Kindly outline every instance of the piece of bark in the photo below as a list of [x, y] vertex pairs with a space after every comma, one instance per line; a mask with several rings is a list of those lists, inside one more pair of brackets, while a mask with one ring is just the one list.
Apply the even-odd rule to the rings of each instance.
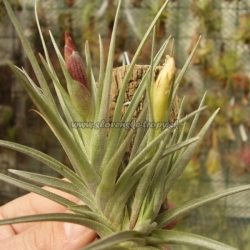
[[[130, 66], [121, 66], [113, 70], [111, 90], [111, 100], [110, 107], [109, 122], [112, 122], [112, 120], [119, 92], [122, 86], [123, 80], [127, 71]], [[149, 67], [148, 65], [135, 65], [134, 69], [129, 80], [124, 98], [124, 103], [131, 101], [133, 97], [136, 90], [141, 82], [142, 78], [146, 73]], [[176, 97], [173, 104], [170, 114], [168, 122], [173, 125], [177, 119], [178, 113], [178, 97]], [[141, 100], [136, 109], [132, 119], [136, 119], [143, 107], [143, 103], [145, 96], [145, 92], [142, 96]], [[124, 164], [127, 165], [133, 145], [135, 136], [134, 137], [129, 146], [125, 154], [124, 159]], [[156, 69], [154, 73], [154, 80], [156, 80], [160, 72], [163, 67], [159, 65]], [[128, 107], [129, 106], [123, 106], [122, 111], [122, 116], [124, 115]]]
[[[114, 112], [118, 95], [120, 90], [122, 86], [123, 80], [127, 71], [129, 67], [130, 66], [120, 66], [122, 67], [115, 68], [113, 71], [112, 79], [111, 94], [111, 98], [110, 111], [109, 120], [112, 121], [112, 119]], [[135, 66], [128, 83], [124, 99], [124, 103], [131, 101], [135, 92], [139, 85], [142, 79], [149, 67], [148, 65], [135, 65]], [[170, 114], [169, 121], [170, 123], [174, 123], [176, 121], [178, 113], [178, 98], [176, 97]], [[133, 118], [136, 119], [142, 109], [143, 106], [144, 94], [138, 106], [135, 111]], [[159, 66], [160, 67], [157, 67], [154, 73], [154, 80], [156, 80], [159, 74], [159, 73], [163, 67]], [[123, 106], [122, 111], [122, 117], [126, 111], [128, 107], [129, 106]]]

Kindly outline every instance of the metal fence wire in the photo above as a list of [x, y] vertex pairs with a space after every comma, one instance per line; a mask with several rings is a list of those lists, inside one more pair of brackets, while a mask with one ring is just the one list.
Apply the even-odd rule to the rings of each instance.
[[[205, 91], [207, 91], [206, 103], [207, 109], [201, 116], [201, 125], [219, 106], [221, 110], [201, 147], [175, 186], [170, 197], [177, 205], [187, 200], [218, 190], [243, 184], [249, 184], [250, 158], [249, 133], [250, 125], [249, 113], [250, 67], [250, 0], [171, 0], [156, 26], [156, 50], [171, 35], [174, 39], [174, 55], [178, 69], [181, 69], [201, 34], [202, 37], [193, 59], [178, 92], [180, 100], [185, 95], [184, 115], [196, 108]], [[57, 141], [39, 116], [31, 110], [35, 108], [19, 82], [15, 79], [8, 66], [8, 60], [12, 60], [17, 66], [25, 68], [29, 75], [35, 80], [33, 72], [14, 29], [2, 4], [0, 6], [0, 139], [15, 141], [35, 148], [47, 153], [70, 167], [70, 163]], [[98, 0], [94, 1], [80, 0], [44, 0], [36, 3], [41, 26], [51, 55], [53, 66], [60, 69], [47, 30], [51, 30], [62, 51], [64, 44], [64, 31], [68, 30], [75, 41], [78, 49], [84, 55], [85, 40], [89, 42], [93, 64], [97, 75], [99, 62], [98, 34], [102, 35], [105, 50], [107, 50], [112, 30], [117, 0]], [[250, 249], [250, 192], [245, 192], [227, 198], [200, 209], [195, 213], [181, 219], [178, 228], [208, 236], [244, 250]], [[160, 0], [124, 0], [118, 28], [115, 56], [115, 66], [121, 66], [125, 50], [131, 59], [144, 32], [164, 1]], [[10, 2], [35, 52], [43, 54], [34, 16], [34, 0], [12, 0]], [[0, 172], [10, 175], [8, 168], [18, 169], [56, 176], [59, 176], [46, 166], [21, 154], [0, 147]], [[26, 193], [1, 181], [0, 186], [0, 202], [1, 204]], [[150, 37], [140, 56], [139, 63], [145, 65], [150, 63], [151, 47]], [[173, 248], [174, 249], [192, 249], [185, 247]], [[171, 47], [166, 52], [170, 53]]]

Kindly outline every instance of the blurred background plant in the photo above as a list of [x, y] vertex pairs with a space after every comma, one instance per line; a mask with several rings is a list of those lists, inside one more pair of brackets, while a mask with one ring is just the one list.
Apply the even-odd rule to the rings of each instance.
[[[10, 5], [11, 3], [12, 8], [18, 11], [22, 11], [22, 5], [20, 1], [18, 0], [10, 0]], [[3, 22], [7, 20], [6, 18], [6, 14], [5, 7], [2, 5], [0, 5], [0, 23]]]
[[[176, 62], [177, 68], [183, 64], [201, 34], [202, 39], [179, 92], [179, 98], [185, 97], [185, 105], [184, 114], [196, 108], [205, 90], [207, 90], [206, 104], [208, 108], [201, 116], [201, 124], [220, 106], [221, 111], [218, 115], [202, 146], [188, 166], [172, 193], [171, 197], [177, 205], [193, 197], [198, 197], [212, 189], [222, 189], [226, 187], [249, 183], [250, 159], [249, 131], [250, 127], [250, 106], [249, 101], [250, 73], [250, 1], [244, 0], [172, 0], [156, 26], [157, 33], [156, 48], [160, 47], [164, 39], [171, 34], [175, 40], [175, 47], [173, 51]], [[25, 66], [31, 76], [32, 72], [2, 5], [0, 5], [0, 138], [19, 142], [36, 148], [49, 154], [68, 165], [68, 161], [54, 137], [47, 131], [44, 123], [34, 112], [30, 111], [34, 108], [18, 82], [13, 78], [6, 64], [9, 59], [19, 66]], [[103, 36], [104, 50], [108, 47], [114, 19], [114, 10], [117, 4], [117, 0], [97, 0], [93, 1], [69, 0], [59, 1], [47, 0], [38, 2], [38, 11], [43, 34], [46, 39], [49, 28], [63, 49], [64, 30], [67, 30], [73, 38], [79, 51], [85, 53], [84, 49], [85, 41], [89, 41], [93, 66], [99, 65], [99, 46], [96, 42], [96, 34]], [[184, 218], [184, 226], [192, 231], [201, 233], [209, 228], [210, 237], [238, 247], [243, 250], [249, 250], [250, 212], [250, 196], [246, 194], [241, 194], [223, 200], [213, 205], [207, 214], [203, 208], [197, 213]], [[163, 1], [159, 0], [124, 0], [122, 17], [119, 24], [115, 60], [115, 65], [120, 66], [123, 61], [125, 50], [129, 58], [133, 54], [145, 29]], [[33, 0], [11, 1], [36, 53], [42, 51], [33, 15]], [[4, 150], [0, 152], [0, 168], [3, 173], [8, 167], [47, 174], [48, 169], [41, 164]], [[20, 195], [24, 192], [17, 189], [11, 189], [5, 184], [0, 189], [0, 203], [7, 201], [3, 196], [13, 198]], [[151, 41], [148, 41], [140, 57], [140, 64], [149, 64]], [[225, 238], [223, 230], [230, 232], [232, 227], [232, 237]], [[31, 130], [36, 131], [37, 137], [32, 139], [29, 135]], [[186, 132], [191, 124], [186, 123]], [[52, 62], [56, 69], [56, 62]]]

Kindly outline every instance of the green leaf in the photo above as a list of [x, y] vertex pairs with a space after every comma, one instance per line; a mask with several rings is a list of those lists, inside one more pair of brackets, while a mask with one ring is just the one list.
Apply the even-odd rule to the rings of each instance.
[[80, 195], [79, 190], [71, 183], [67, 181], [57, 178], [40, 174], [32, 173], [24, 171], [17, 170], [13, 169], [9, 169], [9, 173], [10, 172], [14, 174], [38, 183], [52, 187], [53, 187], [62, 191], [64, 191], [71, 194], [75, 196]]
[[176, 96], [178, 89], [179, 86], [183, 77], [186, 72], [186, 70], [187, 70], [190, 63], [193, 57], [198, 45], [200, 41], [201, 37], [200, 37], [197, 42], [191, 53], [188, 58], [179, 74], [174, 83], [174, 88], [171, 102], [170, 107], [172, 107], [173, 102]]
[[130, 130], [130, 131], [125, 139], [109, 162], [105, 167], [102, 174], [102, 178], [96, 192], [96, 197], [97, 203], [102, 210], [104, 211], [106, 204], [111, 196], [114, 190], [118, 172], [121, 163], [123, 159], [125, 153], [131, 141], [136, 130]]
[[100, 61], [99, 78], [98, 83], [97, 94], [96, 109], [95, 117], [94, 121], [98, 121], [98, 117], [100, 109], [101, 101], [103, 90], [104, 81], [105, 71], [105, 67], [104, 50], [102, 40], [100, 35], [99, 36], [100, 55]]
[[53, 70], [53, 69], [50, 59], [48, 51], [46, 45], [42, 32], [39, 21], [37, 10], [37, 0], [35, 0], [35, 16], [38, 29], [40, 37], [42, 44], [46, 59], [48, 63], [51, 70]]
[[167, 141], [167, 137], [163, 140], [162, 140], [158, 148], [152, 158], [152, 159], [148, 165], [146, 170], [142, 176], [138, 184], [137, 188], [135, 192], [135, 196], [134, 201], [132, 206], [131, 223], [133, 229], [136, 224], [136, 220], [139, 224], [141, 221], [138, 222], [137, 219], [140, 212], [143, 201], [147, 193], [150, 193], [154, 191], [150, 188], [151, 181], [155, 173], [157, 167], [162, 157], [163, 152], [164, 152]]
[[[140, 159], [137, 158], [138, 161], [136, 163], [136, 156], [133, 161], [134, 164], [135, 165], [128, 170], [129, 164], [126, 168], [118, 180], [116, 184], [115, 192], [114, 193], [112, 198], [109, 202], [107, 206], [105, 214], [112, 214], [113, 213], [113, 216], [122, 212], [118, 209], [123, 205], [114, 206], [114, 204], [125, 202], [128, 199], [132, 189], [136, 182], [138, 182], [138, 181], [146, 167], [149, 161], [150, 160], [142, 160], [147, 156], [151, 149], [149, 149], [149, 151], [145, 153], [145, 155], [139, 157], [143, 157]], [[151, 142], [151, 146], [154, 146], [153, 142], [154, 143], [159, 143], [169, 131], [166, 128], [166, 130]], [[199, 112], [204, 109], [199, 109], [195, 111], [193, 111], [191, 116], [187, 116], [184, 118], [180, 120], [180, 124]], [[165, 152], [164, 157], [176, 150], [176, 149], [171, 148], [168, 152]], [[192, 139], [196, 140], [199, 138], [194, 138]], [[113, 212], [111, 213], [110, 213], [111, 209]], [[187, 146], [183, 144], [182, 146]], [[145, 152], [145, 149], [142, 150]], [[120, 200], [120, 202], [116, 201]], [[133, 176], [132, 178], [130, 177]]]
[[54, 84], [59, 101], [66, 119], [69, 127], [76, 142], [82, 150], [86, 156], [86, 158], [89, 153], [89, 147], [91, 136], [91, 130], [90, 132], [89, 129], [76, 128], [72, 126], [76, 121], [79, 125], [80, 124], [85, 122], [75, 109], [70, 98], [68, 94], [65, 90], [61, 85], [59, 80], [53, 70], [49, 66], [44, 59], [42, 55], [40, 55], [41, 60], [44, 66], [51, 78]]
[[[72, 102], [68, 95], [69, 94], [65, 94], [66, 92], [62, 87], [59, 81], [54, 78], [54, 73], [50, 74], [49, 71], [48, 71], [54, 83], [55, 87], [57, 87], [63, 96], [65, 103], [66, 106], [67, 104], [68, 111], [72, 117], [73, 121], [76, 122], [85, 122], [81, 116], [75, 109], [71, 104]], [[50, 31], [50, 36], [55, 50], [58, 57], [59, 61], [61, 67], [68, 86], [75, 84], [75, 81], [74, 81], [69, 73], [66, 68], [64, 59], [59, 49], [51, 32]], [[80, 129], [80, 133], [82, 134], [82, 138], [84, 142], [84, 144], [86, 148], [87, 153], [89, 154], [90, 149], [88, 150], [90, 146], [90, 141], [92, 133], [92, 129], [88, 129], [84, 128], [86, 129]]]
[[[163, 154], [161, 159], [163, 159], [174, 152], [175, 152], [180, 149], [187, 146], [192, 143], [198, 140], [199, 138], [200, 137], [194, 137], [194, 138], [175, 144], [169, 145], [169, 146], [165, 148], [164, 154]], [[143, 167], [151, 161], [152, 157], [149, 157], [149, 158], [145, 160], [141, 163], [138, 165], [137, 170], [142, 168]], [[160, 174], [160, 171], [159, 172]], [[167, 171], [166, 172], [167, 174]]]
[[166, 179], [165, 192], [165, 198], [166, 198], [168, 193], [171, 189], [174, 184], [182, 173], [190, 160], [195, 152], [197, 148], [200, 144], [211, 124], [213, 120], [219, 111], [219, 109], [218, 108], [206, 123], [198, 134], [197, 136], [201, 139], [199, 140], [188, 146], [188, 147], [182, 155], [182, 157], [177, 160], [171, 169]]
[[[150, 70], [148, 69], [146, 73], [143, 77], [140, 84], [137, 89], [133, 96], [133, 97], [129, 106], [121, 121], [123, 123], [130, 122], [135, 111], [146, 88], [147, 80]], [[108, 140], [108, 144], [107, 151], [104, 158], [102, 165], [105, 165], [109, 160], [112, 156], [114, 154], [118, 139], [119, 137], [119, 142], [118, 144], [123, 141], [126, 134], [126, 130], [122, 129], [111, 128], [110, 134]], [[133, 66], [136, 61], [133, 64], [133, 59], [125, 75], [122, 85], [123, 86], [119, 93], [118, 98], [116, 103], [117, 115], [116, 117], [114, 112], [113, 122], [114, 121], [115, 122], [120, 121], [120, 118], [119, 109], [120, 111], [123, 104], [125, 91], [126, 91], [126, 87], [129, 80], [129, 78], [134, 68], [134, 66]], [[167, 39], [158, 52], [154, 59], [153, 69], [156, 70], [155, 69], [158, 65], [161, 58], [165, 50], [168, 43], [169, 39]]]
[[[117, 182], [117, 186], [121, 180], [124, 183], [128, 182], [129, 178], [133, 175], [133, 173], [137, 171], [142, 165], [139, 164], [148, 156], [148, 155], [154, 148], [155, 146], [159, 144], [162, 139], [165, 138], [166, 135], [172, 131], [172, 129], [170, 128], [166, 128], [163, 132], [152, 141], [135, 157], [134, 158], [128, 165], [119, 178]], [[179, 126], [180, 125], [193, 116], [198, 113], [202, 111], [205, 107], [201, 107], [203, 108], [198, 109], [180, 120], [179, 122]]]
[[[194, 118], [192, 122], [191, 126], [188, 132], [188, 134], [186, 138], [187, 139], [188, 139], [192, 136], [193, 136], [194, 133], [199, 119], [200, 113], [197, 113]], [[206, 92], [205, 92], [199, 106], [199, 108], [202, 108], [203, 105], [205, 100], [206, 94]], [[179, 157], [181, 157], [181, 156], [184, 151], [184, 150], [183, 148], [179, 154]], [[181, 137], [180, 137], [179, 140], [183, 138]], [[184, 130], [183, 128], [183, 132], [184, 134]]]
[[[122, 107], [127, 84], [133, 71], [133, 69], [143, 48], [143, 47], [147, 40], [157, 21], [160, 17], [161, 14], [164, 10], [169, 1], [170, 0], [167, 0], [162, 6], [158, 12], [154, 19], [151, 23], [144, 36], [139, 46], [138, 47], [132, 60], [129, 68], [125, 75], [122, 85], [122, 88], [119, 93], [118, 97], [114, 114], [114, 121], [118, 121], [120, 120]], [[160, 62], [158, 61], [162, 56], [164, 52], [170, 38], [169, 37], [157, 54], [154, 60], [155, 66], [154, 64], [153, 69]], [[134, 109], [132, 112], [133, 114], [139, 102], [139, 100], [137, 100], [137, 105], [131, 103], [130, 108], [131, 106], [130, 111], [132, 108]], [[137, 99], [140, 99], [142, 93], [141, 93]], [[135, 96], [135, 94], [133, 98], [134, 100]], [[130, 110], [128, 109], [126, 113]], [[132, 119], [130, 117], [128, 120]], [[145, 91], [145, 86], [144, 89]]]
[[104, 250], [111, 249], [111, 247], [123, 242], [128, 241], [135, 241], [140, 237], [140, 233], [135, 231], [122, 231], [124, 232], [119, 232], [112, 235], [99, 240], [95, 241], [82, 249], [83, 250]]
[[[9, 66], [11, 67], [12, 71], [16, 71], [14, 70], [17, 69], [18, 69], [20, 74], [18, 74], [14, 72], [16, 76], [21, 83], [24, 81], [27, 83], [27, 81], [28, 81], [41, 97], [42, 98], [44, 99], [44, 96], [41, 88], [37, 86], [34, 82], [29, 76], [27, 72], [23, 69], [18, 68], [18, 67], [13, 65], [12, 62], [9, 62]], [[15, 69], [14, 68], [15, 66]]]
[[[98, 188], [96, 195], [96, 197], [100, 207], [104, 210], [105, 206], [112, 194], [115, 188], [117, 177], [118, 171], [121, 163], [122, 163], [124, 155], [127, 149], [133, 138], [133, 136], [136, 131], [135, 129], [131, 129], [125, 139], [120, 145], [114, 155], [104, 168], [103, 171], [102, 176], [102, 180]], [[139, 115], [139, 116], [136, 121], [137, 122], [141, 122], [143, 117], [144, 117], [147, 110], [147, 107], [145, 106]]]
[[222, 191], [218, 191], [214, 193], [198, 198], [186, 202], [178, 207], [177, 207], [172, 210], [167, 211], [157, 216], [155, 221], [156, 221], [158, 225], [157, 227], [162, 228], [166, 227], [168, 224], [177, 218], [191, 212], [192, 210], [196, 209], [201, 206], [213, 201], [224, 197], [229, 195], [248, 190], [250, 189], [250, 185], [239, 186], [241, 187], [232, 188]]
[[[144, 148], [146, 146], [147, 140], [147, 134], [146, 136], [147, 129], [142, 127], [141, 127], [137, 129], [137, 131], [133, 146], [132, 150], [130, 154], [129, 162], [132, 161], [137, 154], [138, 153], [140, 152], [139, 148]], [[145, 116], [144, 118], [146, 118]]]
[[[52, 187], [65, 192], [69, 193], [78, 198], [84, 202], [87, 200], [88, 200], [86, 204], [93, 204], [93, 201], [88, 199], [85, 194], [84, 196], [79, 190], [73, 183], [57, 178], [39, 174], [31, 173], [28, 172], [11, 169], [8, 171], [24, 178], [34, 182], [42, 184], [47, 186]], [[92, 205], [90, 208], [91, 208], [94, 206]]]
[[[146, 73], [143, 77], [139, 86], [134, 94], [130, 104], [128, 107], [128, 108], [122, 119], [122, 122], [126, 122], [130, 121], [133, 115], [135, 110], [137, 107], [146, 88], [147, 78], [150, 72], [150, 69], [148, 69]], [[170, 36], [163, 44], [162, 46], [157, 53], [153, 61], [153, 71], [157, 67], [165, 51], [170, 39]], [[125, 83], [125, 77], [123, 82]], [[131, 68], [131, 63], [130, 66]], [[128, 77], [128, 79], [127, 82], [129, 79]]]
[[87, 205], [76, 205], [68, 207], [68, 211], [69, 210], [73, 212], [78, 214], [83, 215], [88, 218], [101, 223], [102, 224], [103, 224], [109, 228], [114, 231], [112, 223], [105, 217], [99, 212], [100, 213], [90, 211], [86, 206]]
[[[148, 105], [148, 121], [150, 122], [154, 122], [153, 117], [153, 113], [152, 102], [151, 93], [152, 87], [154, 84], [155, 80], [153, 79], [154, 75], [153, 76], [154, 71], [153, 64], [154, 53], [155, 45], [155, 35], [156, 29], [154, 25], [152, 41], [151, 54], [151, 58], [149, 75], [147, 80], [146, 91], [146, 98]], [[153, 128], [149, 128], [148, 138], [148, 142], [152, 141], [155, 137], [156, 130]]]
[[100, 178], [96, 171], [92, 168], [90, 164], [79, 147], [75, 142], [71, 132], [63, 121], [61, 117], [57, 116], [52, 110], [46, 101], [42, 99], [40, 95], [34, 90], [30, 84], [26, 84], [26, 82], [22, 82], [24, 83], [24, 87], [29, 94], [32, 100], [42, 113], [42, 116], [50, 127], [53, 132], [60, 142], [72, 163], [73, 167], [79, 171], [84, 181], [93, 194], [95, 191], [99, 182]]
[[23, 31], [16, 17], [11, 8], [10, 4], [7, 0], [3, 0], [5, 6], [11, 20], [22, 43], [24, 49], [29, 59], [33, 69], [35, 73], [41, 87], [43, 91], [44, 97], [51, 109], [57, 116], [59, 115], [52, 95], [48, 86], [46, 82], [46, 80], [40, 68], [35, 56], [29, 43], [26, 37], [25, 36]]
[[[128, 250], [128, 248], [123, 246], [112, 246], [114, 247], [110, 247], [109, 250]], [[85, 249], [80, 249], [83, 250]], [[94, 248], [93, 250], [95, 250]]]
[[[138, 180], [142, 175], [146, 168], [142, 168], [130, 178], [130, 182], [127, 184], [125, 190], [123, 187], [123, 183], [117, 188], [115, 190], [111, 198], [108, 203], [105, 211], [105, 215], [109, 218], [113, 218], [111, 219], [110, 219], [118, 230], [121, 230], [122, 223], [124, 220], [125, 213], [124, 209], [120, 209], [125, 207], [128, 200], [130, 196], [133, 192], [135, 190], [134, 187], [137, 184]], [[113, 204], [119, 204], [119, 206], [115, 205]]]
[[133, 174], [133, 173], [137, 171], [137, 170], [140, 165], [139, 165], [149, 154], [160, 142], [170, 131], [171, 130], [166, 129], [163, 133], [156, 138], [150, 143], [147, 146], [147, 147], [142, 150], [128, 165], [119, 178], [117, 182], [117, 185], [119, 185], [119, 182], [123, 180], [129, 180], [129, 179]]
[[[86, 69], [88, 82], [90, 85], [91, 89], [92, 107], [92, 112], [95, 112], [96, 99], [97, 93], [97, 89], [95, 80], [92, 69], [91, 55], [89, 47], [89, 45], [88, 41], [86, 41], [85, 48], [85, 54], [87, 65], [87, 71]], [[94, 118], [94, 115], [91, 116]]]
[[[178, 142], [184, 141], [183, 140], [183, 139], [185, 131], [186, 126], [186, 122], [184, 123], [179, 136], [178, 139], [177, 143]], [[175, 162], [178, 156], [178, 155], [182, 154], [179, 152], [177, 152], [172, 156], [173, 162]], [[182, 152], [186, 149], [184, 148], [180, 151]], [[174, 139], [176, 138], [177, 134], [175, 134], [175, 138]], [[187, 137], [186, 139], [188, 139]]]
[[170, 244], [185, 245], [195, 247], [199, 247], [199, 249], [222, 250], [237, 250], [237, 249], [211, 239], [194, 234], [177, 231], [171, 230], [163, 230], [159, 229], [153, 231], [151, 236], [147, 237], [145, 237], [149, 243], [154, 244]]
[[67, 199], [48, 191], [34, 185], [18, 180], [8, 176], [4, 175], [0, 173], [0, 180], [2, 180], [8, 183], [23, 189], [40, 195], [58, 203], [66, 207], [75, 205], [75, 203]]
[[[198, 114], [196, 114], [193, 120], [190, 128], [188, 132], [187, 139], [188, 139], [193, 136], [193, 135], [195, 131], [196, 127], [200, 114], [199, 112]], [[206, 92], [205, 92], [199, 106], [200, 109], [203, 105], [205, 100], [206, 94]]]
[[174, 152], [195, 142], [200, 139], [199, 137], [196, 137], [189, 139], [178, 143], [167, 146], [162, 157], [163, 158]]
[[[147, 30], [140, 44], [137, 49], [123, 80], [122, 87], [119, 92], [114, 113], [113, 121], [116, 122], [121, 120], [121, 112], [123, 104], [125, 92], [126, 92], [127, 84], [133, 71], [134, 67], [143, 48], [143, 47], [161, 14], [164, 10], [169, 1], [167, 0], [162, 6]], [[146, 87], [142, 80], [141, 84], [137, 90], [134, 94], [133, 98], [121, 122], [126, 122], [130, 121], [134, 112], [138, 105], [142, 95]], [[123, 140], [124, 132], [120, 135], [120, 131], [112, 129], [111, 128], [110, 137], [108, 144], [114, 144], [119, 136], [120, 136], [120, 140]], [[168, 38], [159, 51], [154, 61], [156, 63], [152, 66], [153, 70], [159, 62], [157, 59], [161, 60], [160, 59], [168, 43], [169, 39]], [[106, 155], [107, 159], [104, 163], [109, 160], [113, 153], [111, 151]], [[145, 78], [146, 80], [146, 75]]]
[[23, 153], [32, 157], [45, 164], [53, 169], [69, 180], [79, 191], [79, 192], [83, 194], [82, 198], [84, 198], [85, 196], [84, 203], [86, 204], [94, 210], [96, 206], [92, 195], [87, 188], [81, 178], [66, 166], [61, 163], [55, 159], [39, 151], [32, 148], [15, 143], [11, 142], [5, 141], [0, 140], [0, 145], [7, 148]]
[[134, 250], [166, 250], [166, 248], [160, 245], [158, 246], [154, 246], [156, 247], [150, 246], [136, 247], [132, 249]]
[[169, 145], [164, 153], [162, 157], [163, 159], [160, 166], [156, 169], [156, 172], [154, 176], [152, 181], [152, 185], [151, 189], [154, 190], [156, 197], [157, 197], [156, 200], [158, 204], [156, 204], [154, 204], [154, 213], [158, 213], [159, 207], [161, 204], [158, 203], [163, 203], [164, 198], [161, 197], [161, 198], [158, 197], [160, 194], [160, 190], [158, 193], [157, 190], [158, 188], [162, 186], [163, 182], [164, 184], [166, 180], [166, 177], [169, 171], [168, 170], [167, 163], [164, 158], [166, 157], [166, 159], [169, 160], [167, 157], [169, 155], [177, 152], [177, 150], [184, 148], [189, 145], [195, 142], [200, 139], [197, 137], [175, 144]]
[[[118, 6], [116, 12], [113, 28], [113, 31], [111, 37], [107, 63], [104, 80], [102, 92], [100, 108], [99, 113], [97, 117], [99, 122], [103, 120], [108, 121], [109, 117], [107, 116], [109, 115], [110, 97], [112, 78], [113, 65], [115, 48], [116, 33], [118, 21], [121, 5], [122, 0], [119, 0]], [[91, 146], [91, 161], [93, 165], [93, 166], [100, 167], [102, 162], [105, 151], [106, 146], [107, 128], [101, 128], [103, 129], [94, 130], [93, 132]]]
[[195, 115], [199, 113], [205, 109], [206, 109], [206, 106], [202, 106], [204, 107], [199, 108], [196, 110], [190, 113], [183, 118], [179, 120], [178, 124], [181, 125], [182, 124]]
[[109, 228], [102, 224], [96, 221], [83, 216], [67, 213], [53, 213], [49, 214], [44, 214], [27, 216], [12, 218], [13, 219], [0, 220], [0, 225], [14, 224], [17, 223], [37, 222], [40, 221], [58, 221], [72, 223], [81, 225], [89, 228], [96, 232], [100, 237], [104, 237], [108, 235], [113, 234], [113, 231]]
[[130, 228], [130, 221], [128, 207], [127, 205], [125, 208], [124, 218], [122, 224], [122, 231], [127, 230], [131, 229]]

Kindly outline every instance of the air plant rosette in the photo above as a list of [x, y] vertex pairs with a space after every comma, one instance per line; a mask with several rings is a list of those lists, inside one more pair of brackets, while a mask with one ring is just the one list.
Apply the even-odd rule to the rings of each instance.
[[[142, 96], [146, 92], [143, 108], [136, 120], [136, 124], [142, 124], [145, 120], [150, 124], [163, 124], [168, 121], [171, 108], [175, 99], [180, 82], [192, 58], [196, 46], [177, 77], [174, 76], [175, 66], [173, 56], [167, 57], [167, 61], [160, 74], [160, 79], [154, 82], [153, 73], [164, 54], [170, 38], [165, 41], [159, 51], [154, 55], [155, 24], [167, 5], [167, 0], [163, 5], [145, 33], [126, 73], [117, 99], [112, 122], [121, 126], [110, 127], [108, 134], [108, 126], [99, 129], [83, 128], [79, 125], [89, 122], [97, 123], [103, 120], [108, 122], [109, 116], [110, 98], [117, 23], [122, 1], [119, 0], [109, 49], [107, 63], [105, 60], [101, 37], [99, 37], [100, 51], [100, 70], [96, 81], [91, 66], [91, 61], [88, 43], [86, 43], [86, 72], [71, 38], [66, 34], [65, 60], [61, 54], [52, 34], [50, 36], [67, 83], [67, 91], [62, 87], [51, 62], [50, 55], [42, 35], [36, 10], [35, 14], [45, 54], [45, 58], [40, 54], [41, 61], [54, 84], [55, 91], [64, 116], [61, 115], [34, 54], [7, 0], [2, 0], [19, 36], [36, 75], [39, 86], [30, 78], [24, 69], [18, 68], [10, 63], [11, 68], [28, 93], [38, 109], [37, 113], [42, 117], [51, 129], [61, 144], [73, 166], [73, 171], [48, 155], [34, 149], [18, 144], [6, 141], [0, 141], [0, 145], [28, 155], [44, 163], [65, 177], [69, 181], [44, 175], [31, 173], [12, 169], [10, 172], [31, 181], [61, 190], [77, 197], [85, 204], [79, 205], [65, 198], [32, 184], [1, 174], [0, 179], [16, 186], [46, 197], [64, 206], [73, 213], [58, 213], [34, 215], [4, 220], [0, 221], [0, 225], [15, 223], [21, 223], [35, 221], [61, 221], [83, 225], [95, 231], [99, 235], [98, 239], [82, 249], [163, 249], [162, 244], [170, 244], [189, 245], [209, 249], [225, 250], [236, 249], [222, 243], [197, 235], [179, 231], [164, 229], [174, 220], [207, 203], [234, 193], [250, 189], [250, 185], [243, 186], [221, 191], [188, 201], [172, 210], [162, 210], [162, 205], [167, 198], [170, 191], [191, 159], [219, 110], [215, 111], [198, 133], [194, 137], [196, 125], [200, 114], [205, 108], [203, 105], [205, 96], [196, 110], [182, 118], [181, 111], [184, 104], [184, 99], [180, 104], [178, 116], [178, 128], [169, 127], [164, 129], [160, 126], [148, 126], [146, 131], [126, 128], [121, 124], [130, 123]], [[124, 115], [121, 115], [126, 87], [144, 45], [148, 38], [153, 32], [152, 55], [150, 65], [131, 101]], [[123, 157], [135, 134], [135, 138], [129, 161], [124, 169], [119, 171], [123, 163]], [[185, 121], [192, 119], [191, 125], [187, 136], [184, 135]], [[71, 126], [77, 122], [78, 126]]]

